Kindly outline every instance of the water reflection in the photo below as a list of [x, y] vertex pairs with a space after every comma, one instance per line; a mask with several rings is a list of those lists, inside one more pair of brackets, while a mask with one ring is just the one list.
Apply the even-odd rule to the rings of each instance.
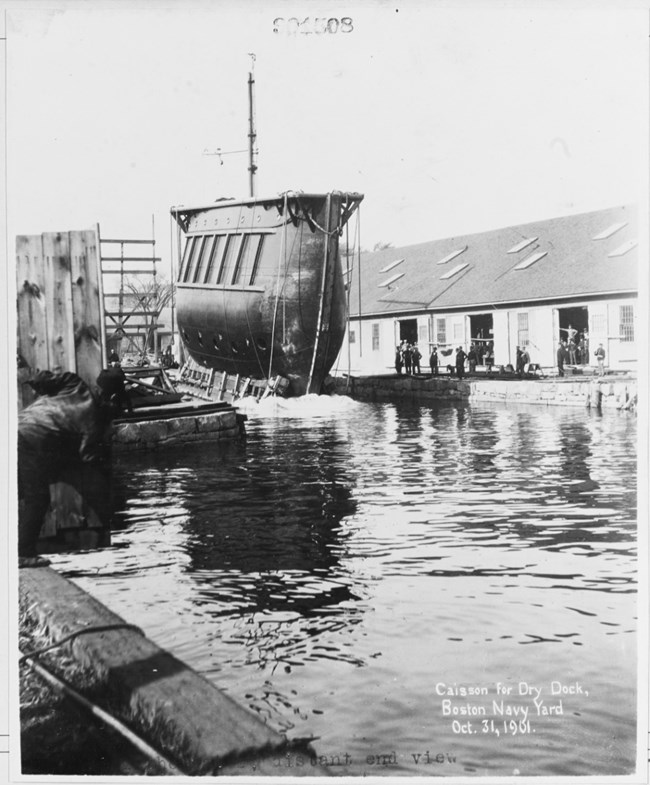
[[[226, 448], [215, 446], [123, 460], [115, 475], [124, 500], [119, 546], [96, 577], [99, 555], [70, 556], [62, 565], [114, 608], [236, 696], [276, 728], [299, 735], [320, 735], [323, 752], [347, 751], [360, 760], [369, 751], [398, 751], [397, 773], [436, 774], [490, 773], [571, 774], [630, 772], [634, 760], [635, 642], [636, 617], [635, 420], [627, 415], [602, 417], [584, 411], [502, 407], [497, 405], [429, 407], [352, 403], [320, 418], [250, 418], [247, 443]], [[435, 682], [493, 684], [500, 680], [546, 684], [557, 678], [588, 682], [590, 699], [569, 700], [563, 722], [537, 719], [537, 736], [509, 741], [455, 735], [434, 691]], [[408, 753], [427, 750], [433, 739], [456, 756], [443, 772], [422, 771]], [[618, 750], [602, 753], [613, 722], [620, 731]]]

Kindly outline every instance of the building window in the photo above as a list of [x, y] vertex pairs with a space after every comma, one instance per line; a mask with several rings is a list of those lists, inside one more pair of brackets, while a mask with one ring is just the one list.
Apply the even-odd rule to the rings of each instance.
[[387, 272], [403, 262], [405, 262], [403, 258], [394, 261], [383, 267], [383, 268], [378, 272], [383, 273]]
[[392, 275], [390, 278], [389, 278], [378, 284], [378, 287], [388, 287], [405, 275], [403, 272]]
[[603, 335], [607, 333], [606, 326], [606, 317], [604, 313], [596, 313], [592, 314], [590, 319], [591, 327], [590, 331], [592, 335]]
[[619, 257], [624, 255], [635, 248], [638, 244], [637, 240], [629, 240], [624, 243], [608, 254], [608, 257], [611, 258]]
[[372, 324], [372, 350], [377, 352], [380, 348], [380, 337], [379, 331], [380, 327], [378, 323]]
[[526, 248], [533, 243], [537, 241], [538, 237], [531, 238], [527, 238], [522, 240], [514, 246], [507, 251], [508, 254], [512, 254], [517, 253]]
[[442, 318], [438, 318], [436, 321], [436, 336], [437, 344], [445, 346], [447, 342], [446, 331], [446, 319]]
[[464, 263], [460, 264], [455, 267], [440, 277], [440, 280], [446, 280], [451, 278], [457, 274], [461, 271], [468, 267], [469, 261]]
[[352, 344], [356, 343], [356, 334], [355, 330], [350, 330], [349, 333], [349, 343]]
[[620, 340], [623, 342], [634, 342], [634, 310], [632, 305], [622, 305], [619, 309], [619, 330]]
[[515, 270], [521, 270], [526, 269], [547, 255], [547, 251], [542, 251], [531, 254], [513, 268]]
[[449, 254], [442, 259], [437, 262], [438, 266], [439, 265], [445, 264], [457, 257], [468, 249], [468, 246], [464, 246], [463, 248], [454, 251]]
[[618, 222], [613, 224], [593, 237], [592, 240], [601, 240], [606, 239], [610, 237], [621, 229], [627, 225], [627, 222]]
[[518, 329], [517, 342], [518, 346], [523, 347], [527, 346], [529, 343], [529, 324], [528, 313], [518, 313]]

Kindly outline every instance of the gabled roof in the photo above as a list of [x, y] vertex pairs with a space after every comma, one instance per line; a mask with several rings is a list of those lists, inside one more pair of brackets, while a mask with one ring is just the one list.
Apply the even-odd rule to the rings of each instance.
[[[399, 248], [391, 248], [361, 255], [361, 315], [420, 310], [440, 311], [524, 302], [637, 291], [638, 239], [637, 207], [631, 205], [504, 228], [477, 234], [460, 236]], [[350, 314], [359, 315], [359, 279], [356, 271], [350, 277]], [[403, 259], [395, 271], [404, 274], [386, 286], [391, 263]]]

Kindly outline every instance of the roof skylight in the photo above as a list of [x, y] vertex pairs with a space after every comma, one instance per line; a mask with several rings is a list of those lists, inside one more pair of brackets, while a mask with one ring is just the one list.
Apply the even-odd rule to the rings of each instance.
[[440, 265], [447, 263], [452, 260], [467, 250], [468, 246], [467, 245], [462, 248], [458, 250], [452, 252], [442, 259], [436, 263]]
[[396, 260], [390, 263], [384, 267], [378, 272], [383, 273], [387, 272], [403, 262], [404, 262], [404, 258]]
[[469, 262], [465, 262], [458, 265], [440, 277], [440, 280], [444, 280], [449, 279], [458, 273], [462, 270], [469, 266]]
[[405, 272], [401, 272], [394, 275], [384, 281], [377, 286], [379, 287], [387, 287], [399, 279], [404, 276]]
[[622, 256], [634, 248], [638, 245], [638, 240], [629, 240], [620, 246], [609, 253], [608, 256], [610, 258]]
[[519, 252], [533, 243], [539, 238], [537, 236], [532, 238], [526, 238], [522, 240], [514, 246], [507, 251], [508, 254], [513, 254]]
[[542, 251], [531, 254], [514, 267], [514, 270], [521, 270], [525, 269], [529, 267], [547, 255], [547, 251]]
[[601, 240], [606, 239], [610, 237], [618, 231], [627, 225], [627, 222], [618, 222], [613, 224], [603, 231], [596, 235], [591, 239], [596, 240]]

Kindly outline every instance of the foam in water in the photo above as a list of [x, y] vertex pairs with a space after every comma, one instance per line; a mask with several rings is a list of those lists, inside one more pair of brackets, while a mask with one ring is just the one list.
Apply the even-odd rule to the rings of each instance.
[[353, 412], [363, 405], [346, 396], [334, 395], [321, 395], [311, 394], [295, 398], [269, 397], [257, 402], [254, 398], [244, 398], [235, 402], [235, 406], [250, 418], [301, 418], [330, 417]]

